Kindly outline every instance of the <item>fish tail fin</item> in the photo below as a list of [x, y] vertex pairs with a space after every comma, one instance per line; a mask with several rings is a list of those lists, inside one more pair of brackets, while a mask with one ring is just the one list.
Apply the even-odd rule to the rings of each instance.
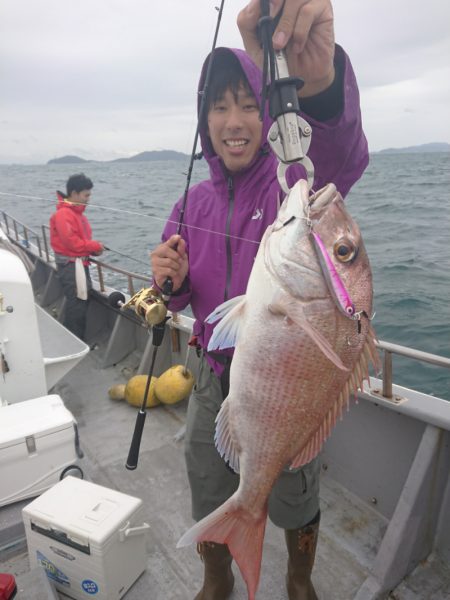
[[177, 547], [183, 547], [195, 542], [209, 541], [228, 545], [230, 551], [239, 568], [247, 586], [248, 594], [248, 600], [254, 600], [259, 581], [264, 534], [267, 518], [267, 508], [259, 515], [255, 517], [240, 507], [235, 494], [222, 505], [212, 513], [197, 523], [183, 535], [177, 543]]

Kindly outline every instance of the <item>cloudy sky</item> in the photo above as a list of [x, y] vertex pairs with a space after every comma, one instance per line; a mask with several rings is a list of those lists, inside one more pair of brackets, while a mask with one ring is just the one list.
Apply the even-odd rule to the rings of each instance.
[[[195, 130], [195, 91], [200, 67], [212, 44], [219, 0], [0, 0], [0, 163], [42, 163], [53, 157], [69, 154], [100, 160], [132, 155], [145, 150], [170, 149], [190, 153]], [[399, 147], [437, 141], [450, 142], [450, 34], [450, 2], [443, 0], [334, 0], [336, 39], [350, 54], [360, 85], [364, 126], [372, 152], [387, 147]], [[246, 4], [245, 0], [226, 0], [218, 45], [242, 47], [235, 20], [239, 9]]]

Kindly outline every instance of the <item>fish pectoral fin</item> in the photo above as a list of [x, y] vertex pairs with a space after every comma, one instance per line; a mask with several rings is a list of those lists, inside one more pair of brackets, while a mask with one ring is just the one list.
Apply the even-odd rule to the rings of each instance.
[[229, 410], [229, 396], [223, 403], [220, 410], [216, 418], [215, 443], [217, 449], [220, 455], [236, 473], [239, 473], [239, 453], [232, 439], [230, 427]]
[[269, 311], [273, 314], [280, 314], [284, 315], [301, 328], [310, 338], [328, 359], [338, 368], [343, 371], [350, 371], [343, 363], [338, 355], [334, 351], [327, 339], [316, 329], [310, 324], [297, 302], [291, 301], [287, 301], [278, 293], [274, 300], [268, 307]]
[[245, 300], [245, 295], [241, 295], [232, 298], [226, 301], [219, 305], [206, 317], [205, 322], [209, 323], [213, 323], [224, 317], [232, 311], [238, 305]]
[[208, 350], [222, 349], [229, 348], [236, 346], [243, 317], [245, 313], [246, 296], [242, 295], [231, 299], [220, 305], [204, 320], [209, 323], [213, 323], [222, 318], [220, 323], [215, 328], [208, 344]]

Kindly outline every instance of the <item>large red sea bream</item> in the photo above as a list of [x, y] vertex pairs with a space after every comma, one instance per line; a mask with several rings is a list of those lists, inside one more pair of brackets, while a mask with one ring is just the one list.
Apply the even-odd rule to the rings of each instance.
[[177, 545], [183, 546], [193, 542], [208, 541], [227, 544], [247, 584], [249, 600], [254, 600], [258, 584], [269, 494], [277, 477], [287, 464], [297, 467], [307, 463], [317, 455], [349, 400], [368, 376], [368, 362], [379, 363], [369, 318], [372, 313], [372, 281], [370, 265], [358, 227], [349, 215], [340, 196], [332, 183], [310, 197], [306, 182], [301, 180], [292, 189], [282, 205], [276, 221], [265, 231], [251, 274], [245, 296], [234, 298], [217, 308], [209, 318], [211, 323], [219, 320], [210, 343], [210, 349], [236, 346], [230, 376], [230, 391], [217, 417], [216, 445], [220, 454], [240, 476], [239, 489], [224, 504], [185, 533]]

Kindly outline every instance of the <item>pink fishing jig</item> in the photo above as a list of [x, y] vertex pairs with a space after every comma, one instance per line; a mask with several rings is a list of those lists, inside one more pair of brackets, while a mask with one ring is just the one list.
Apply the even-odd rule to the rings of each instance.
[[311, 229], [312, 236], [319, 251], [320, 262], [328, 284], [334, 296], [341, 311], [346, 316], [350, 318], [355, 318], [355, 307], [325, 247], [319, 235]]

